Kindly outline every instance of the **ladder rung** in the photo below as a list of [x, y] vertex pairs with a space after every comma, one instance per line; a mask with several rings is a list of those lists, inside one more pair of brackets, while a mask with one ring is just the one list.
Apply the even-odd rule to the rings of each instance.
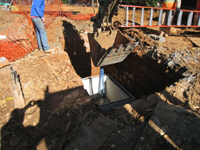
[[155, 10], [151, 8], [150, 13], [149, 25], [152, 26], [153, 14], [153, 10]]
[[191, 26], [192, 22], [192, 20], [193, 12], [190, 12], [188, 16], [187, 25], [187, 26]]
[[133, 20], [132, 25], [135, 26], [135, 12], [136, 8], [134, 6], [133, 11]]
[[183, 11], [180, 11], [178, 15], [177, 25], [180, 26], [182, 21], [182, 17]]
[[161, 26], [162, 17], [163, 9], [160, 9], [159, 14], [158, 22], [158, 26]]
[[[158, 26], [163, 27], [200, 27], [200, 11], [182, 10], [181, 9], [177, 17], [176, 24], [174, 24], [172, 23], [173, 19], [172, 18], [174, 14], [174, 9], [167, 9], [157, 8], [157, 9], [159, 9], [158, 23], [157, 25], [153, 25], [153, 21], [154, 11], [156, 8], [153, 7], [134, 6], [127, 5], [118, 5], [124, 7], [125, 11], [125, 21], [124, 25], [121, 25], [121, 27], [158, 27]], [[141, 9], [141, 20], [140, 25], [136, 25], [136, 9], [139, 8]], [[146, 19], [145, 17], [144, 10], [146, 9], [150, 9], [150, 12], [149, 21], [148, 25], [144, 24], [144, 19]], [[132, 24], [129, 24], [129, 7], [133, 8]], [[182, 24], [182, 22], [183, 16], [186, 11], [188, 13], [187, 24]], [[165, 25], [162, 25], [163, 15], [163, 11], [165, 14], [165, 11], [167, 11], [166, 18], [167, 21]], [[197, 20], [196, 25], [192, 25], [193, 17], [194, 13], [199, 13], [199, 15], [195, 18], [196, 22]]]
[[129, 8], [127, 7], [125, 7], [125, 25], [128, 26], [128, 14]]
[[198, 14], [198, 21], [197, 25], [200, 26], [200, 14]]
[[172, 15], [172, 10], [170, 10], [168, 16], [167, 25], [170, 26], [171, 25]]
[[144, 16], [144, 8], [142, 8], [141, 21], [141, 26], [143, 26]]

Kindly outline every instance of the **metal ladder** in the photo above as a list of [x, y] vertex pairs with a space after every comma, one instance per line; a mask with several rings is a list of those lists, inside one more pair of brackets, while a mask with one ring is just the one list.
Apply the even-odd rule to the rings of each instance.
[[[174, 9], [166, 9], [154, 7], [134, 6], [136, 5], [120, 5], [122, 4], [118, 5], [122, 7], [125, 9], [125, 23], [124, 25], [120, 25], [120, 27], [200, 27], [200, 15], [198, 15], [198, 18], [197, 25], [192, 25], [192, 22], [194, 13], [200, 13], [200, 11], [184, 10], [181, 9], [178, 15], [177, 20], [177, 24], [175, 25], [171, 24], [171, 20]], [[135, 14], [136, 8], [139, 9], [141, 9], [141, 20], [139, 25], [136, 25], [135, 22]], [[146, 25], [144, 25], [144, 10], [146, 9], [150, 9], [150, 14], [149, 23]], [[163, 25], [161, 24], [163, 12], [163, 10], [166, 10], [170, 12], [168, 12], [167, 25]], [[158, 23], [157, 25], [153, 25], [153, 16], [154, 10], [160, 10], [159, 12]], [[132, 8], [133, 10], [132, 24], [130, 24], [128, 23], [129, 15], [129, 8]], [[187, 24], [182, 24], [182, 20], [183, 12], [186, 12], [188, 15], [187, 20]]]

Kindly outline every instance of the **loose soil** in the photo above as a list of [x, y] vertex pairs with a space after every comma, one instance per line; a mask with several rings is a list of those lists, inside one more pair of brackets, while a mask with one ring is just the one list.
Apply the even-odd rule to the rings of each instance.
[[[81, 78], [99, 75], [99, 67], [95, 67], [92, 62], [89, 45], [87, 37], [87, 33], [92, 31], [92, 25], [90, 21], [76, 21], [63, 17], [57, 17], [49, 26], [46, 30], [50, 47], [55, 50], [51, 53], [45, 53], [36, 49], [25, 57], [10, 64], [0, 69], [0, 107], [1, 147], [2, 150], [10, 149], [21, 150], [25, 149], [50, 150], [85, 149], [90, 144], [93, 149], [107, 150], [116, 149], [198, 149], [200, 141], [199, 137], [200, 131], [198, 127], [200, 123], [200, 98], [199, 94], [200, 84], [200, 75], [199, 71], [200, 67], [200, 50], [187, 36], [198, 37], [199, 31], [194, 29], [188, 29], [172, 28], [171, 32], [164, 43], [160, 43], [150, 38], [147, 34], [159, 34], [159, 28], [118, 28], [124, 33], [141, 42], [140, 45], [130, 54], [126, 60], [121, 63], [108, 66], [105, 67], [105, 73], [110, 75], [115, 79], [129, 92], [137, 98], [134, 102], [104, 112], [97, 107], [97, 100], [92, 100], [83, 86]], [[25, 108], [18, 109], [14, 107], [13, 92], [9, 89], [13, 85], [10, 73], [10, 66], [12, 66], [19, 76], [24, 98], [26, 104]], [[71, 6], [65, 6], [66, 11], [80, 11], [81, 14], [93, 13], [93, 7]], [[124, 23], [124, 10], [120, 9], [119, 15], [113, 18], [116, 25]], [[3, 23], [8, 25], [13, 22], [16, 14], [12, 14], [2, 11], [1, 12], [12, 17], [5, 17]], [[135, 22], [139, 23], [141, 17], [138, 17]], [[136, 11], [136, 15], [140, 16], [140, 11]], [[149, 12], [145, 11], [145, 16], [148, 16]]]

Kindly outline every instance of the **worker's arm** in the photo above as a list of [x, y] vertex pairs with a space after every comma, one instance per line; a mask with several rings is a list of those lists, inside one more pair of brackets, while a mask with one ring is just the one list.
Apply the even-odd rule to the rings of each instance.
[[177, 9], [178, 7], [180, 10], [181, 4], [181, 0], [176, 0], [177, 5]]
[[160, 7], [163, 2], [163, 0], [159, 0], [156, 7]]
[[176, 0], [176, 4], [177, 4], [176, 8], [176, 12], [179, 13], [180, 11], [181, 4], [181, 0]]
[[98, 14], [95, 15], [97, 16], [91, 17], [91, 21], [93, 21], [95, 26], [98, 28], [103, 28], [112, 26], [112, 21], [113, 15], [117, 15], [118, 11], [118, 4], [122, 1], [120, 0], [99, 0], [99, 5], [100, 3], [99, 7]]

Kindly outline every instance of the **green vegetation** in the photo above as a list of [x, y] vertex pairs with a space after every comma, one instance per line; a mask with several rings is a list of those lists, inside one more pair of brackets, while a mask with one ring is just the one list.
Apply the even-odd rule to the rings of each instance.
[[68, 0], [62, 0], [63, 3], [66, 4], [68, 3]]
[[146, 7], [147, 6], [152, 7], [156, 7], [158, 0], [145, 0]]
[[155, 7], [157, 3], [158, 0], [123, 0], [122, 4], [123, 3], [124, 4], [133, 5], [148, 6]]

